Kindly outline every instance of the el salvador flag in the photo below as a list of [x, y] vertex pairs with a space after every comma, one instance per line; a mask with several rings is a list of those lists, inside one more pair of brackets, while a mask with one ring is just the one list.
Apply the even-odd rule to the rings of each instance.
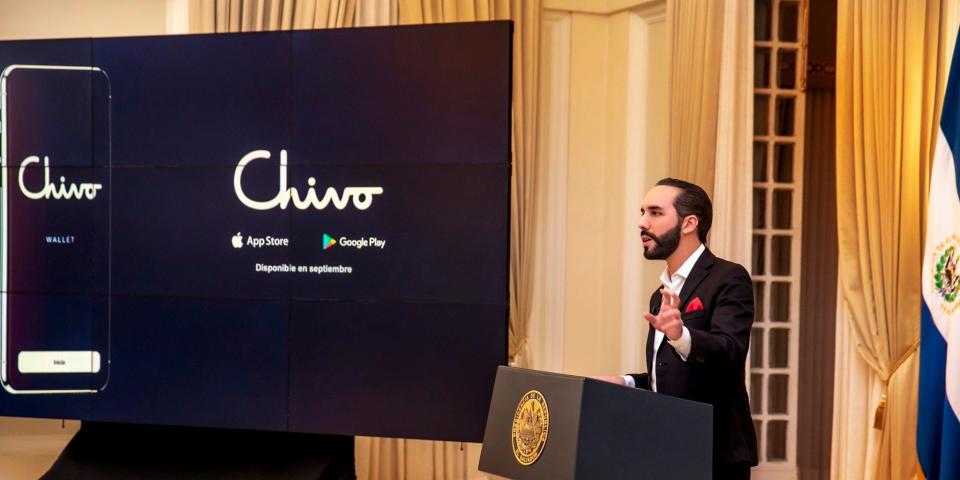
[[960, 193], [960, 179], [957, 174], [960, 166], [954, 152], [960, 153], [960, 49], [955, 48], [943, 108], [935, 156], [932, 167], [922, 274], [922, 288], [919, 399], [917, 437], [917, 453], [924, 475], [929, 479], [960, 479], [960, 375]]

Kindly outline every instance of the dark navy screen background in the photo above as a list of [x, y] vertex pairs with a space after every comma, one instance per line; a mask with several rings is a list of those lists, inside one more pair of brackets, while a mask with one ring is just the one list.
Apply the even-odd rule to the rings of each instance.
[[[12, 64], [93, 65], [109, 74], [111, 94], [110, 166], [95, 165], [109, 193], [109, 291], [80, 289], [96, 304], [109, 303], [109, 384], [95, 394], [0, 395], [0, 414], [129, 422], [480, 441], [497, 366], [506, 362], [510, 167], [510, 23], [494, 23], [314, 31], [53, 41], [0, 42], [0, 69]], [[305, 194], [311, 177], [321, 198], [327, 187], [382, 186], [367, 210], [347, 208], [254, 210], [241, 204], [234, 190], [234, 171], [243, 155], [256, 150], [270, 151], [270, 159], [251, 161], [241, 176], [244, 193], [262, 202], [279, 192], [281, 149], [287, 152], [287, 185]], [[349, 266], [353, 273], [257, 272], [256, 265]], [[243, 238], [288, 238], [288, 246], [235, 248], [231, 241], [237, 233]], [[385, 239], [385, 247], [353, 248], [339, 239]], [[75, 330], [87, 340], [103, 328], [95, 321]], [[16, 171], [10, 171], [3, 189], [16, 188]], [[54, 212], [68, 207], [49, 201], [40, 207]], [[53, 298], [68, 294], [52, 287], [41, 293]], [[51, 177], [67, 168], [51, 160]], [[339, 242], [324, 250], [325, 234]]]

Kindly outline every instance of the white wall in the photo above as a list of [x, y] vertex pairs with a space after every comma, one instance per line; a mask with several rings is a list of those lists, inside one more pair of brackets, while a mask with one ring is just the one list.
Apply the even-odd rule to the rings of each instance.
[[169, 0], [0, 0], [0, 40], [52, 38], [128, 36], [137, 35], [157, 35], [167, 33], [167, 9]]
[[664, 264], [643, 260], [636, 224], [639, 219], [639, 204], [647, 189], [667, 172], [666, 154], [668, 113], [665, 0], [544, 0], [541, 70], [541, 167], [545, 170], [541, 210], [546, 219], [538, 267], [543, 272], [534, 303], [531, 337], [535, 368], [584, 375], [609, 374], [644, 371], [643, 356], [647, 326], [641, 317]]

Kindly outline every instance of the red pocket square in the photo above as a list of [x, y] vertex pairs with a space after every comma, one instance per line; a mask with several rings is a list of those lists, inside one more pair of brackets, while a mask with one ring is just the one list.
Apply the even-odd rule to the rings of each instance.
[[684, 311], [684, 313], [688, 313], [697, 311], [704, 310], [704, 306], [698, 296], [688, 303], [687, 307]]

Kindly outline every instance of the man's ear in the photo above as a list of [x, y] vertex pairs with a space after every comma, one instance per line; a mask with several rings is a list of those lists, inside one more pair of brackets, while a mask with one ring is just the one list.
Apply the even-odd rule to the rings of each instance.
[[684, 218], [681, 229], [682, 234], [696, 233], [699, 224], [699, 220], [697, 216], [693, 215], [689, 215]]

